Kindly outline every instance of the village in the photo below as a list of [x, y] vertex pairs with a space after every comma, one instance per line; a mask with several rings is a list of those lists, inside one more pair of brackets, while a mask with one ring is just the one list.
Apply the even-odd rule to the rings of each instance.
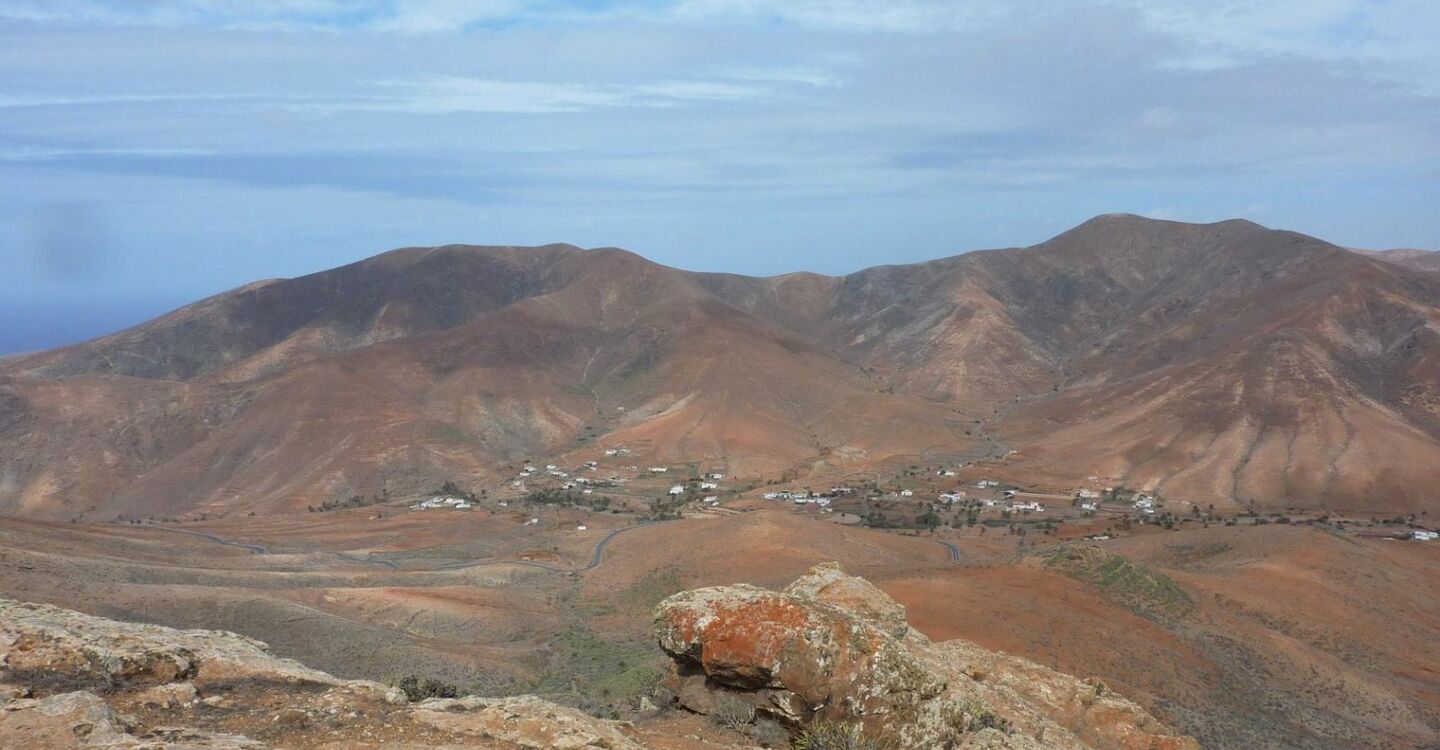
[[956, 537], [998, 535], [1018, 536], [1020, 544], [1043, 544], [1082, 539], [1094, 540], [1188, 528], [1277, 524], [1323, 524], [1337, 531], [1397, 540], [1438, 541], [1440, 533], [1422, 526], [1419, 518], [1368, 514], [1334, 515], [1322, 512], [1226, 510], [1130, 488], [1092, 476], [1068, 489], [1027, 487], [986, 474], [999, 462], [959, 462], [931, 466], [909, 465], [883, 476], [871, 475], [817, 488], [792, 482], [733, 481], [722, 463], [657, 464], [637, 461], [630, 447], [604, 447], [593, 457], [570, 465], [526, 460], [507, 466], [505, 480], [474, 495], [447, 484], [449, 491], [431, 494], [408, 505], [411, 511], [485, 511], [512, 514], [522, 525], [588, 529], [587, 515], [628, 516], [633, 522], [722, 516], [771, 506], [843, 525], [859, 525], [901, 533]]

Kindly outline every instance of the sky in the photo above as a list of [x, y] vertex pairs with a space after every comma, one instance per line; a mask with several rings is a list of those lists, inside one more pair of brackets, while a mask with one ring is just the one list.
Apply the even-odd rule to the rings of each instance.
[[1440, 4], [1431, 0], [784, 0], [539, 0], [0, 0], [0, 353], [41, 349], [100, 335], [251, 280], [307, 274], [403, 246], [455, 243], [620, 246], [675, 267], [766, 275], [802, 270], [835, 273], [1040, 241], [1100, 213], [1125, 212], [1190, 222], [1242, 217], [1355, 247], [1440, 247]]

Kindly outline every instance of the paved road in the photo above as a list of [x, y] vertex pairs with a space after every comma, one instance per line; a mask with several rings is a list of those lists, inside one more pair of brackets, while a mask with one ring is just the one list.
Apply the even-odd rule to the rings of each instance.
[[[448, 571], [495, 565], [519, 565], [561, 574], [582, 573], [599, 567], [602, 563], [604, 550], [613, 539], [623, 533], [637, 529], [656, 525], [665, 521], [650, 521], [614, 529], [598, 540], [593, 549], [591, 559], [585, 566], [577, 568], [564, 568], [529, 560], [498, 559], [457, 563], [426, 569], [432, 571]], [[211, 533], [164, 527], [151, 527], [167, 531], [195, 536], [217, 544], [241, 547], [255, 554], [270, 554], [266, 546], [236, 542]], [[395, 570], [401, 569], [396, 561], [357, 556], [342, 552], [334, 552], [335, 556], [348, 562], [365, 565], [376, 565]], [[954, 543], [933, 538], [934, 542], [946, 548], [951, 562], [960, 562], [964, 555]]]
[[[165, 531], [193, 536], [218, 544], [243, 548], [254, 554], [270, 554], [268, 548], [262, 545], [238, 542], [230, 540], [215, 534], [192, 530], [163, 527], [150, 527]], [[342, 552], [329, 553], [343, 560], [359, 564], [376, 565], [392, 569], [399, 569], [399, 565], [392, 561], [362, 557]]]
[[[597, 568], [601, 564], [605, 548], [618, 534], [662, 522], [645, 522], [612, 530], [600, 539], [594, 547], [589, 564], [579, 568], [564, 568], [528, 560], [501, 559], [456, 563], [428, 569], [445, 571], [495, 565], [519, 565], [559, 573], [581, 573]], [[248, 550], [253, 554], [270, 554], [268, 548], [262, 545], [235, 542], [215, 534], [192, 530], [163, 527], [150, 527], [166, 531], [194, 536], [216, 544], [240, 547]], [[396, 561], [359, 556], [343, 552], [332, 552], [337, 557], [348, 562], [365, 565], [376, 565], [395, 570], [401, 569]], [[956, 549], [951, 555], [959, 553]]]
[[232, 541], [214, 534], [191, 530], [162, 527], [150, 527], [165, 531], [195, 536], [217, 544], [240, 547], [248, 550], [254, 554], [268, 554], [267, 548], [261, 545], [249, 544]]
[[562, 568], [534, 561], [502, 559], [451, 564], [437, 568], [435, 570], [454, 570], [493, 565], [521, 565], [559, 573], [581, 573], [597, 568], [601, 564], [604, 550], [613, 539], [620, 534], [636, 529], [655, 525], [664, 521], [650, 521], [619, 528], [609, 532], [596, 543], [589, 564], [579, 568]]

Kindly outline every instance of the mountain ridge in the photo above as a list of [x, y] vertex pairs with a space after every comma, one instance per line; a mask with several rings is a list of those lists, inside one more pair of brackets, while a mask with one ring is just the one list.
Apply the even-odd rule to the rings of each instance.
[[[290, 510], [343, 494], [415, 487], [444, 475], [480, 481], [504, 462], [570, 453], [586, 439], [646, 446], [649, 460], [716, 460], [753, 479], [871, 469], [926, 456], [985, 456], [973, 425], [987, 420], [1021, 454], [1001, 470], [1053, 478], [1094, 475], [1209, 502], [1354, 506], [1379, 491], [1397, 511], [1429, 507], [1423, 487], [1439, 478], [1440, 423], [1440, 278], [1244, 219], [1193, 225], [1112, 214], [1096, 217], [1035, 246], [969, 252], [916, 264], [879, 266], [836, 277], [801, 272], [769, 277], [683, 271], [617, 248], [450, 245], [399, 249], [313, 275], [247, 284], [105, 338], [0, 362], [0, 441], [13, 457], [0, 470], [0, 513], [61, 517], [75, 513], [231, 512], [243, 505]], [[1384, 472], [1375, 463], [1388, 450], [1416, 464]]]

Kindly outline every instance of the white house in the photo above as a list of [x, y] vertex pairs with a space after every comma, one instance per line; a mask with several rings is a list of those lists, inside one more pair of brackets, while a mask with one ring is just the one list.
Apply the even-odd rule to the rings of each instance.
[[679, 495], [684, 493], [685, 489], [683, 485], [673, 485], [668, 492], [669, 495]]
[[713, 505], [718, 504], [719, 500], [718, 496], [708, 496], [703, 499], [703, 502], [706, 504]]
[[1079, 507], [1084, 511], [1093, 511], [1097, 510], [1097, 504], [1093, 502], [1082, 502]]
[[1036, 502], [1019, 503], [1013, 503], [1009, 506], [1012, 511], [1021, 511], [1044, 512], [1045, 508], [1041, 503]]
[[668, 467], [651, 467], [647, 470], [652, 473], [659, 474], [668, 473]]
[[725, 474], [721, 473], [711, 473], [707, 475], [707, 479], [716, 480], [721, 480], [725, 478]]
[[589, 528], [586, 525], [582, 524], [578, 525], [577, 524], [576, 530], [579, 531], [585, 531]]
[[1412, 539], [1420, 541], [1434, 541], [1440, 538], [1440, 532], [1424, 530], [1412, 530]]
[[701, 482], [699, 486], [700, 490], [706, 490], [717, 489], [718, 485], [713, 482]]
[[899, 495], [903, 497], [908, 497], [913, 496], [913, 491], [908, 489], [901, 489]]

